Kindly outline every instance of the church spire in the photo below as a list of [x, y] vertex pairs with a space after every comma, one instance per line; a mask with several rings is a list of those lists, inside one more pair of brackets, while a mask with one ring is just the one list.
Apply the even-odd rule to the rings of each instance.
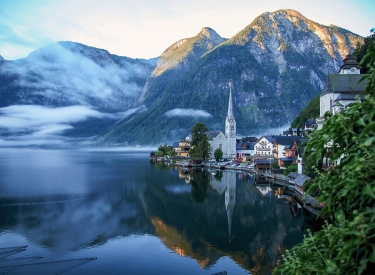
[[229, 85], [230, 87], [229, 101], [228, 106], [228, 112], [227, 116], [228, 120], [234, 119], [233, 109], [232, 96], [231, 88], [231, 84]]

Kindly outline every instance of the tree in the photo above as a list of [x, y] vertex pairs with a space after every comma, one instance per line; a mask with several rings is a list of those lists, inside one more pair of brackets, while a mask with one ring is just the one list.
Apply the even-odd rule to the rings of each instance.
[[200, 203], [204, 202], [204, 201], [207, 196], [207, 190], [210, 185], [210, 177], [209, 173], [205, 172], [201, 172], [203, 173], [199, 173], [191, 174], [191, 187], [192, 185], [191, 192], [191, 196], [195, 202]]
[[340, 162], [328, 172], [318, 172], [313, 183], [307, 192], [318, 191], [321, 195], [318, 199], [326, 204], [321, 213], [326, 217], [326, 224], [323, 229], [313, 235], [309, 233], [304, 239], [303, 243], [295, 247], [283, 257], [285, 262], [275, 270], [273, 274], [372, 274], [375, 269], [375, 210], [375, 116], [375, 40], [368, 47], [361, 64], [370, 64], [369, 75], [365, 75], [362, 79], [366, 79], [365, 98], [362, 102], [358, 101], [349, 105], [346, 110], [329, 117], [321, 130], [313, 132], [306, 147], [306, 155], [317, 162], [326, 155], [329, 149], [333, 159]]
[[160, 145], [158, 148], [158, 152], [159, 151], [163, 152], [164, 155], [167, 155], [170, 150], [170, 149], [166, 143], [164, 145]]
[[154, 153], [154, 154], [159, 157], [164, 156], [164, 152], [163, 152], [159, 150]]
[[209, 149], [210, 147], [207, 136], [206, 137], [206, 132], [208, 132], [208, 128], [201, 122], [197, 122], [193, 127], [191, 131], [192, 139], [191, 144], [191, 148], [189, 152], [192, 158], [208, 159], [209, 157]]
[[[356, 56], [358, 61], [361, 61], [366, 54], [367, 53], [367, 49], [375, 39], [375, 29], [371, 29], [372, 35], [369, 36], [364, 39], [364, 44], [357, 44], [357, 46], [353, 54]], [[370, 65], [370, 61], [365, 61], [361, 63], [362, 66], [361, 73], [368, 73]]]
[[223, 154], [223, 150], [222, 152], [221, 148], [217, 148], [214, 152], [214, 157], [216, 161], [220, 161], [221, 158], [222, 160]]
[[284, 169], [284, 174], [287, 175], [291, 172], [297, 172], [298, 170], [298, 165], [296, 164], [290, 163], [292, 164], [287, 165], [285, 171]]

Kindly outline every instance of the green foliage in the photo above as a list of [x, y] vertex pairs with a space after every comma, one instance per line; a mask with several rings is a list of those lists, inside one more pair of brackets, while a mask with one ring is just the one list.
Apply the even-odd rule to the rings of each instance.
[[201, 122], [197, 122], [194, 126], [191, 131], [192, 138], [191, 145], [192, 146], [189, 152], [189, 153], [192, 158], [207, 159], [209, 158], [209, 144], [208, 139], [206, 135], [206, 132], [208, 132], [208, 128]]
[[160, 151], [156, 151], [154, 154], [159, 157], [164, 156], [164, 152]]
[[316, 96], [318, 97], [313, 98], [308, 104], [293, 121], [291, 124], [292, 129], [293, 128], [302, 128], [307, 120], [311, 118], [317, 118], [319, 117], [320, 109], [320, 96]]
[[333, 113], [330, 111], [326, 111], [323, 116], [325, 120], [328, 120], [331, 116], [332, 118]]
[[375, 163], [375, 82], [375, 41], [368, 46], [366, 54], [361, 62], [363, 64], [371, 64], [370, 74], [363, 77], [367, 82], [365, 90], [366, 97], [363, 102], [358, 101], [349, 105], [346, 110], [327, 119], [322, 129], [311, 134], [309, 142], [306, 147], [306, 154], [317, 163], [329, 152], [333, 159], [340, 162], [328, 173], [318, 172], [313, 184], [307, 192], [317, 191], [322, 195], [318, 199], [326, 204], [321, 214], [328, 218], [325, 228], [314, 235], [310, 235], [305, 238], [303, 243], [293, 248], [284, 258], [285, 262], [275, 270], [273, 274], [373, 274], [375, 267]]
[[271, 168], [274, 169], [278, 169], [279, 167], [278, 162], [275, 161], [271, 163]]
[[165, 142], [164, 145], [160, 145], [158, 148], [158, 152], [159, 151], [163, 152], [163, 155], [168, 155], [169, 151], [171, 150]]
[[223, 155], [223, 151], [219, 148], [217, 148], [214, 152], [214, 157], [216, 161], [220, 161], [218, 160], [222, 159]]
[[[367, 52], [367, 48], [375, 41], [375, 33], [373, 33], [373, 34], [365, 38], [364, 39], [364, 44], [358, 44], [353, 54], [356, 56], [358, 61], [362, 60], [364, 56], [365, 56]], [[361, 73], [368, 73], [368, 72], [370, 68], [370, 61], [366, 61], [362, 63], [363, 70], [362, 68]]]
[[291, 172], [297, 172], [298, 170], [298, 165], [296, 164], [290, 163], [292, 164], [288, 165], [284, 171], [284, 174], [287, 175]]

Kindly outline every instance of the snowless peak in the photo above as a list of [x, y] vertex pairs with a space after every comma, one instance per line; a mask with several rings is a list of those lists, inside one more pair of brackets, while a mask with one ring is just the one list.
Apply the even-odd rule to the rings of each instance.
[[209, 37], [212, 35], [218, 35], [214, 30], [208, 27], [203, 27], [200, 32], [202, 34]]
[[216, 45], [220, 44], [226, 40], [227, 39], [222, 38], [221, 36], [217, 34], [217, 32], [210, 28], [206, 27], [202, 28], [198, 35], [195, 37], [202, 37], [210, 41]]

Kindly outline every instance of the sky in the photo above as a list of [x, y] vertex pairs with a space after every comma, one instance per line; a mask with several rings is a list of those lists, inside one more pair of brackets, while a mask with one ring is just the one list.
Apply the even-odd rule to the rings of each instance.
[[172, 44], [181, 39], [195, 36], [204, 27], [209, 27], [213, 29], [222, 37], [229, 38], [235, 35], [253, 21], [256, 17], [265, 12], [271, 12], [281, 9], [293, 9], [298, 11], [307, 18], [324, 25], [333, 24], [363, 36], [370, 36], [370, 29], [375, 28], [375, 0], [369, 0], [269, 0], [265, 1], [251, 0], [104, 0], [0, 0], [0, 54], [4, 59], [12, 60], [25, 57], [34, 50], [48, 45], [58, 41], [72, 41], [107, 50], [113, 54], [135, 58], [151, 58], [159, 56]]

